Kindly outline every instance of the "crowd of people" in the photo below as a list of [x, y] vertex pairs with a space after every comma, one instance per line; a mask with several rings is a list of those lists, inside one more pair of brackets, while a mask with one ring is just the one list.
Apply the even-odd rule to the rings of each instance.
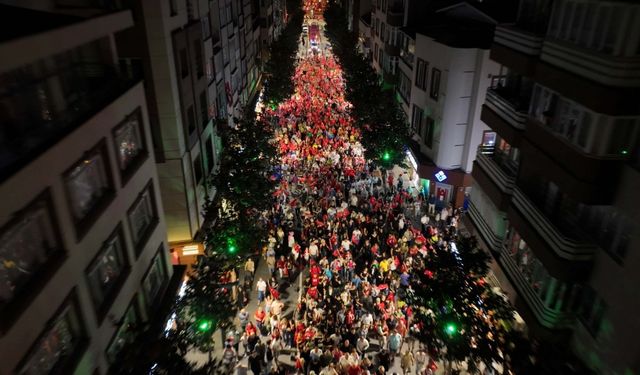
[[[350, 119], [344, 94], [345, 86], [340, 67], [332, 55], [315, 55], [300, 60], [295, 73], [295, 95], [275, 109], [266, 109], [265, 115], [274, 122], [277, 147], [281, 163], [272, 177], [279, 182], [272, 210], [265, 214], [270, 226], [270, 234], [262, 252], [269, 271], [268, 281], [259, 277], [255, 284], [259, 307], [253, 315], [242, 309], [238, 317], [242, 331], [241, 338], [229, 337], [222, 362], [229, 366], [236, 362], [239, 343], [249, 357], [249, 368], [254, 374], [271, 373], [279, 374], [290, 373], [324, 375], [388, 374], [398, 365], [403, 373], [433, 374], [436, 368], [436, 355], [414, 339], [413, 334], [420, 326], [413, 321], [413, 307], [406, 301], [412, 287], [412, 279], [417, 272], [427, 272], [425, 257], [434, 246], [448, 248], [457, 235], [459, 212], [446, 206], [432, 209], [434, 197], [426, 197], [411, 188], [408, 179], [377, 168], [365, 160], [358, 130]], [[284, 304], [281, 299], [282, 286], [291, 283], [301, 271], [305, 277], [294, 315], [288, 319], [283, 316]], [[287, 370], [278, 358], [285, 353], [290, 356], [295, 368]], [[245, 271], [252, 282], [255, 269], [252, 262]]]

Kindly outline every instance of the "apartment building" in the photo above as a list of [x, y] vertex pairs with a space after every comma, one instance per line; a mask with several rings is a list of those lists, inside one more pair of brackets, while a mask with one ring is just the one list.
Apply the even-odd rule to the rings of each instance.
[[360, 33], [360, 20], [364, 15], [368, 15], [369, 20], [372, 9], [372, 0], [347, 0], [346, 4], [346, 8], [347, 26], [348, 30], [358, 34]]
[[256, 95], [261, 85], [261, 64], [267, 56], [263, 51], [281, 31], [283, 12], [281, 0], [220, 0], [208, 1], [184, 0], [180, 1], [132, 0], [127, 5], [132, 7], [137, 22], [135, 27], [119, 34], [116, 40], [125, 57], [142, 63], [145, 85], [163, 204], [169, 239], [175, 262], [188, 263], [204, 250], [202, 244], [202, 229], [205, 224], [204, 204], [208, 198], [215, 195], [215, 173], [219, 167], [221, 147], [217, 125], [233, 123], [233, 118], [242, 116], [242, 110]]
[[[0, 193], [0, 330], [0, 374], [104, 374], [132, 335], [131, 327], [153, 320], [167, 290], [173, 272], [169, 261], [165, 222], [152, 144], [150, 124], [142, 79], [118, 54], [115, 34], [135, 24], [131, 11], [100, 12], [73, 9], [74, 16], [0, 5], [0, 21], [14, 26], [0, 38]], [[29, 3], [53, 11], [55, 3], [42, 1]]]
[[516, 22], [497, 26], [490, 56], [500, 67], [500, 74], [493, 79], [481, 111], [481, 119], [493, 130], [492, 141], [479, 149], [472, 173], [475, 183], [471, 192], [470, 217], [477, 232], [498, 260], [503, 284], [510, 284], [510, 296], [535, 336], [569, 347], [599, 374], [640, 373], [640, 351], [635, 343], [640, 330], [637, 314], [640, 303], [639, 280], [640, 254], [634, 250], [640, 247], [640, 207], [637, 193], [640, 189], [640, 108], [638, 101], [640, 90], [640, 3], [622, 1], [522, 0]]
[[371, 15], [359, 17], [359, 48], [371, 59], [373, 67], [380, 74], [385, 86], [394, 88], [399, 102], [414, 133], [414, 139], [407, 156], [424, 194], [434, 194], [441, 206], [451, 203], [462, 207], [472, 182], [470, 174], [477, 146], [485, 141], [484, 132], [490, 130], [480, 119], [481, 106], [492, 76], [499, 74], [499, 65], [489, 59], [489, 50], [497, 20], [512, 17], [511, 6], [496, 7], [494, 2], [477, 3], [468, 1], [429, 2], [402, 0], [373, 0]]

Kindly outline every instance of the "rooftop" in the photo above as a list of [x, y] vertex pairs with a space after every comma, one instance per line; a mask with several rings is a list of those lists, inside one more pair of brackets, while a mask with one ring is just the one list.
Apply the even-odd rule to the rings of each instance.
[[403, 32], [412, 37], [419, 34], [431, 37], [437, 42], [455, 48], [470, 48], [489, 49], [492, 43], [493, 39], [495, 25], [469, 20], [462, 20], [440, 15], [430, 17], [419, 25], [410, 26], [402, 28]]
[[2, 27], [0, 34], [0, 42], [4, 42], [62, 27], [82, 20], [82, 18], [78, 17], [54, 13], [46, 12], [0, 4], [0, 23]]

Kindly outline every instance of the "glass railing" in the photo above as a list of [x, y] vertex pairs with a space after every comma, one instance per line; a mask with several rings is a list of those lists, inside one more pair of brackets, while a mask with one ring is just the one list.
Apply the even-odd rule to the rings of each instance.
[[478, 152], [484, 155], [495, 162], [500, 168], [508, 177], [515, 178], [517, 174], [519, 166], [518, 162], [513, 160], [508, 154], [494, 146], [479, 145]]
[[532, 88], [528, 90], [517, 90], [499, 85], [489, 89], [501, 98], [508, 102], [516, 111], [521, 112], [527, 112], [528, 110], [531, 96]]
[[112, 67], [99, 64], [82, 64], [49, 76], [23, 82], [20, 88], [5, 92], [6, 87], [0, 88], [4, 93], [0, 98], [0, 104], [20, 105], [19, 109], [9, 112], [3, 110], [0, 114], [2, 125], [0, 129], [0, 181], [6, 179], [39, 154], [45, 151], [63, 137], [82, 124], [125, 92], [142, 78], [138, 70], [129, 70], [128, 75], [122, 74]]

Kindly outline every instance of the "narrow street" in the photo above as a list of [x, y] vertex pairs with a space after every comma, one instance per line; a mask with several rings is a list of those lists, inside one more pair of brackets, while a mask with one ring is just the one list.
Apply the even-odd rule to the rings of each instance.
[[[280, 162], [276, 169], [275, 177], [279, 183], [270, 215], [272, 228], [265, 251], [257, 264], [246, 310], [250, 323], [256, 324], [256, 311], [266, 310], [265, 326], [256, 333], [265, 346], [278, 346], [279, 354], [274, 362], [261, 363], [263, 373], [275, 370], [276, 360], [283, 373], [326, 374], [354, 372], [366, 368], [373, 373], [402, 374], [403, 353], [410, 351], [413, 359], [407, 371], [413, 374], [442, 374], [443, 365], [429, 360], [425, 350], [418, 354], [420, 346], [410, 338], [411, 308], [404, 299], [413, 271], [422, 271], [424, 263], [413, 259], [427, 253], [428, 239], [455, 240], [460, 213], [448, 207], [441, 208], [446, 214], [427, 213], [428, 203], [410, 185], [408, 178], [384, 171], [369, 164], [363, 155], [359, 132], [348, 113], [349, 104], [345, 99], [345, 85], [341, 70], [323, 33], [325, 25], [315, 12], [316, 18], [306, 18], [294, 77], [295, 95], [274, 109], [265, 108], [262, 115], [273, 119], [276, 130], [274, 136]], [[251, 373], [256, 354], [251, 343], [248, 354], [242, 337], [235, 368], [238, 374]], [[262, 279], [278, 293], [267, 287], [267, 301], [258, 301], [257, 282]], [[282, 311], [274, 317], [275, 324], [269, 324], [274, 299], [283, 302]], [[222, 334], [215, 334], [216, 359], [223, 358]], [[200, 363], [207, 362], [207, 354], [193, 354], [186, 359]], [[245, 332], [244, 325], [237, 319], [238, 338]], [[319, 34], [310, 36], [308, 29], [318, 27]], [[243, 281], [248, 275], [243, 269], [238, 277]], [[280, 276], [289, 272], [297, 276], [288, 279]], [[334, 364], [323, 363], [333, 357]], [[421, 225], [425, 218], [431, 225]]]

